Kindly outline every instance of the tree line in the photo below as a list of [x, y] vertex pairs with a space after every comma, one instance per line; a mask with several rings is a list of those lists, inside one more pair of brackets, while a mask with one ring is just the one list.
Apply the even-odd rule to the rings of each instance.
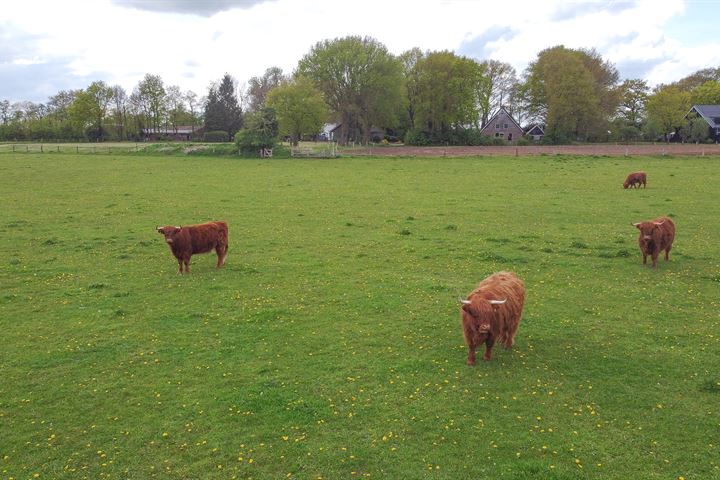
[[60, 91], [44, 103], [0, 101], [0, 140], [138, 141], [147, 138], [172, 138], [181, 126], [191, 128], [193, 140], [230, 141], [242, 130], [241, 137], [262, 143], [265, 135], [277, 134], [295, 141], [318, 134], [326, 121], [339, 124], [337, 140], [341, 143], [399, 139], [411, 144], [478, 144], [484, 142], [479, 132], [499, 106], [504, 106], [522, 126], [538, 124], [544, 127], [546, 143], [665, 140], [681, 129], [686, 140], [706, 141], [708, 130], [686, 115], [693, 104], [720, 104], [720, 68], [706, 68], [671, 84], [650, 88], [644, 79], [621, 79], [617, 68], [593, 49], [574, 49], [558, 46], [542, 50], [519, 76], [511, 65], [497, 60], [476, 60], [448, 51], [425, 51], [415, 48], [393, 56], [382, 43], [371, 37], [351, 36], [318, 42], [301, 59], [291, 75], [274, 66], [242, 85], [228, 74], [210, 85], [203, 96], [163, 82], [160, 76], [147, 74], [129, 94], [121, 87], [96, 80], [85, 89]]

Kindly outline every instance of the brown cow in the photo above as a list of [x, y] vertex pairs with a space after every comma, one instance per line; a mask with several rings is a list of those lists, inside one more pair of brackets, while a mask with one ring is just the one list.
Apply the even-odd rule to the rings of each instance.
[[675, 224], [669, 217], [660, 217], [654, 220], [631, 224], [640, 230], [638, 241], [639, 246], [643, 256], [643, 264], [647, 264], [647, 255], [651, 256], [652, 260], [652, 267], [655, 268], [657, 263], [657, 259], [661, 251], [665, 249], [665, 260], [669, 261], [669, 252], [671, 249], [675, 234]]
[[523, 309], [525, 293], [524, 284], [514, 273], [504, 271], [493, 274], [482, 281], [470, 294], [466, 300], [459, 299], [462, 304], [461, 312], [464, 337], [468, 348], [467, 365], [475, 365], [475, 349], [485, 342], [486, 349], [483, 359], [487, 361], [491, 360], [491, 351], [495, 342], [499, 340], [507, 349], [512, 347]]
[[640, 171], [638, 172], [634, 172], [629, 174], [622, 186], [626, 189], [629, 187], [636, 187], [639, 189], [641, 183], [643, 186], [643, 188], [646, 188], [646, 183], [647, 177], [645, 172]]
[[173, 254], [177, 258], [179, 265], [179, 274], [183, 274], [183, 263], [185, 267], [185, 273], [190, 273], [189, 267], [190, 259], [193, 254], [205, 253], [215, 249], [218, 258], [217, 268], [223, 267], [227, 255], [228, 243], [228, 225], [224, 222], [219, 221], [195, 225], [183, 226], [171, 226], [157, 227], [157, 231], [163, 235]]

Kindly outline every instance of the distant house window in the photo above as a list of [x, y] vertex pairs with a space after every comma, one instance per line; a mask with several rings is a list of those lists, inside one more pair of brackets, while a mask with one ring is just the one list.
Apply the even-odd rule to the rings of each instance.
[[507, 129], [508, 128], [508, 124], [504, 124], [504, 128]]
[[500, 127], [500, 124], [496, 124], [495, 127], [497, 129], [501, 128]]

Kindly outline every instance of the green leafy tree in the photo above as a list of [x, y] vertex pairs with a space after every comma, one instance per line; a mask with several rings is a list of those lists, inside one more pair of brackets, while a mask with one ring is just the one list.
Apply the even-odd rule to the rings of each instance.
[[675, 87], [682, 91], [689, 92], [709, 81], [713, 81], [720, 82], [720, 67], [718, 68], [708, 68], [699, 70], [688, 76], [670, 85]]
[[235, 143], [241, 151], [248, 153], [258, 153], [263, 149], [272, 148], [277, 144], [279, 131], [277, 118], [275, 112], [272, 108], [265, 107], [258, 111], [249, 113], [246, 117], [244, 127], [235, 134]]
[[645, 105], [648, 99], [649, 89], [647, 81], [639, 79], [627, 79], [620, 86], [620, 96], [619, 116], [624, 119], [627, 124], [636, 127], [640, 127], [642, 123], [645, 113]]
[[681, 126], [685, 124], [684, 118], [691, 106], [690, 93], [681, 90], [677, 87], [672, 86], [658, 88], [648, 99], [646, 105], [648, 121], [650, 128], [660, 133], [664, 137], [665, 141], [669, 141], [670, 133], [674, 132]]
[[85, 131], [88, 138], [92, 140], [103, 140], [105, 136], [104, 125], [104, 121], [111, 103], [113, 94], [112, 89], [106, 85], [103, 81], [95, 81], [88, 88], [77, 93], [73, 102], [69, 109], [69, 114], [73, 122]]
[[225, 131], [228, 135], [228, 140], [234, 137], [235, 133], [242, 127], [242, 113], [235, 90], [234, 82], [232, 78], [229, 74], [225, 74], [219, 84], [210, 86], [205, 107], [205, 131]]
[[137, 98], [137, 102], [146, 116], [145, 125], [157, 132], [164, 123], [166, 112], [166, 92], [162, 78], [156, 75], [146, 74], [144, 78], [139, 83], [135, 91]]
[[322, 95], [307, 78], [300, 76], [290, 82], [276, 87], [267, 94], [267, 106], [271, 108], [276, 112], [280, 134], [290, 136], [293, 145], [297, 145], [298, 141], [305, 135], [316, 134], [320, 132], [328, 116], [327, 107]]
[[720, 105], [720, 81], [709, 80], [691, 91], [691, 100], [694, 105]]
[[710, 131], [708, 123], [699, 115], [693, 112], [688, 114], [686, 118], [687, 122], [684, 128], [687, 140], [696, 143], [704, 142], [710, 137]]
[[369, 141], [371, 127], [389, 127], [397, 123], [396, 115], [402, 100], [402, 67], [400, 61], [388, 52], [386, 47], [375, 39], [367, 37], [350, 36], [344, 38], [319, 42], [299, 62], [297, 73], [310, 79], [323, 94], [330, 111], [340, 120], [340, 143], [347, 143], [351, 133], [359, 132], [364, 142]]
[[418, 80], [417, 125], [437, 138], [445, 134], [455, 127], [478, 124], [478, 93], [485, 81], [484, 70], [478, 63], [465, 57], [460, 57], [449, 51], [430, 52], [418, 61]]
[[610, 64], [602, 60], [596, 52], [568, 49], [562, 46], [558, 46], [541, 51], [536, 61], [532, 62], [526, 70], [524, 83], [520, 89], [528, 112], [532, 118], [546, 124], [546, 138], [559, 143], [575, 140], [586, 140], [606, 138], [610, 119], [617, 110], [619, 99], [619, 89], [615, 88], [619, 77], [616, 69]]
[[416, 112], [420, 101], [420, 71], [418, 67], [419, 62], [425, 57], [420, 48], [414, 48], [401, 54], [399, 58], [402, 65], [404, 80], [404, 108], [406, 116], [408, 129], [412, 130], [415, 129]]

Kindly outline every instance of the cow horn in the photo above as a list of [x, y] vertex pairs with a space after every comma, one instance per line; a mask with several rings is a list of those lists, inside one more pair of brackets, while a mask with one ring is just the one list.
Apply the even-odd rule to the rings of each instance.
[[182, 229], [182, 226], [176, 226], [175, 228], [179, 230], [180, 229]]
[[157, 232], [161, 231], [161, 228], [163, 227], [157, 226], [156, 227], [156, 231], [159, 231]]
[[471, 302], [472, 301], [461, 299], [463, 298], [459, 297], [458, 300], [460, 303], [465, 304], [470, 304]]
[[636, 227], [641, 224], [639, 223], [631, 223], [632, 226]]
[[489, 300], [490, 304], [495, 305], [503, 304], [506, 303], [507, 299], [502, 299], [504, 300]]
[[665, 221], [661, 221], [663, 222], [652, 222], [656, 225], [659, 226], [665, 223]]

